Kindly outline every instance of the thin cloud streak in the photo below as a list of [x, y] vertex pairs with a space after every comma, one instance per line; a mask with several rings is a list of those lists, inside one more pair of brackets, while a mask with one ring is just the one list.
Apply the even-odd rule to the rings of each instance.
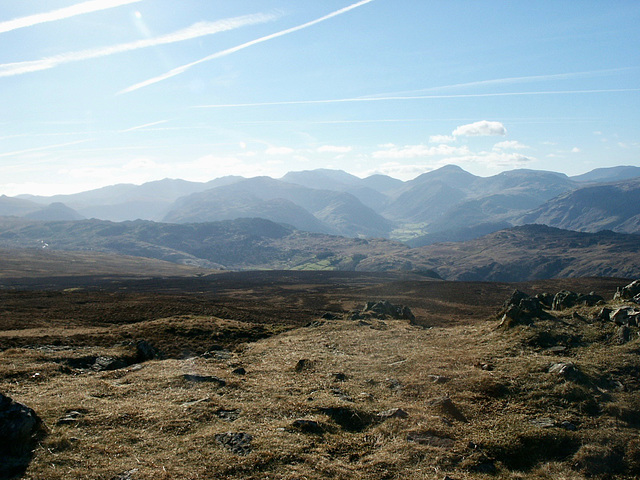
[[0, 33], [9, 32], [18, 29], [69, 18], [80, 15], [108, 9], [139, 2], [143, 0], [91, 0], [82, 3], [44, 13], [32, 15], [2, 22], [0, 22]]
[[124, 133], [138, 130], [153, 126], [159, 125], [162, 124], [169, 122], [169, 120], [161, 120], [159, 121], [153, 122], [128, 128], [129, 129], [120, 130], [120, 133]]
[[362, 97], [338, 99], [312, 100], [289, 101], [275, 102], [245, 103], [237, 104], [221, 104], [199, 105], [193, 106], [190, 108], [225, 108], [248, 107], [291, 105], [314, 104], [348, 103], [365, 102], [389, 101], [412, 100], [437, 99], [472, 98], [489, 97], [525, 96], [544, 95], [583, 94], [606, 93], [635, 92], [640, 91], [640, 87], [631, 89], [604, 89], [582, 90], [544, 91], [520, 92], [512, 92], [469, 94], [433, 95], [405, 96], [369, 97]]
[[0, 157], [6, 157], [24, 154], [29, 153], [54, 149], [70, 146], [91, 141], [88, 139], [84, 139], [86, 140], [81, 140], [77, 141], [40, 147], [33, 148], [17, 151], [2, 153], [0, 153]]
[[245, 26], [268, 22], [278, 18], [274, 15], [260, 14], [242, 16], [213, 22], [200, 22], [181, 30], [163, 36], [99, 48], [66, 53], [33, 61], [18, 62], [0, 65], [0, 77], [12, 76], [49, 69], [63, 64], [87, 60], [140, 49], [184, 41], [235, 29]]
[[381, 94], [371, 95], [371, 97], [382, 96], [414, 94], [425, 92], [429, 92], [459, 88], [510, 84], [556, 80], [564, 80], [576, 78], [589, 78], [599, 76], [604, 76], [634, 69], [638, 67], [623, 67], [621, 68], [607, 69], [557, 74], [540, 75], [532, 76], [510, 77], [447, 85], [440, 86], [423, 89], [392, 92]]
[[194, 66], [218, 58], [223, 57], [260, 43], [280, 37], [309, 27], [342, 14], [369, 3], [374, 0], [363, 0], [361, 1], [304, 24], [274, 33], [213, 54], [196, 61], [175, 68], [163, 74], [139, 83], [135, 84], [120, 91], [118, 94], [128, 93], [162, 81], [185, 72]]

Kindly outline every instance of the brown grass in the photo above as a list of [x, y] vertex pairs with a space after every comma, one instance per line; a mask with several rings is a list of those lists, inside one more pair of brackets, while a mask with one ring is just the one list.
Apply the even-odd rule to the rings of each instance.
[[[424, 328], [396, 320], [349, 321], [343, 320], [320, 321], [308, 327], [277, 328], [208, 316], [178, 316], [107, 328], [116, 339], [126, 330], [131, 340], [173, 328], [166, 341], [187, 342], [193, 337], [220, 342], [225, 349], [202, 357], [200, 350], [176, 354], [184, 346], [174, 345], [174, 356], [112, 371], [97, 372], [82, 366], [82, 359], [104, 356], [130, 356], [130, 345], [21, 346], [0, 351], [0, 391], [35, 409], [49, 427], [49, 435], [40, 444], [24, 479], [111, 479], [130, 471], [132, 479], [250, 478], [255, 479], [443, 479], [446, 475], [455, 479], [531, 479], [638, 478], [640, 461], [637, 416], [640, 400], [637, 372], [640, 368], [640, 343], [635, 326], [632, 341], [620, 346], [612, 340], [614, 326], [592, 321], [597, 309], [579, 308], [587, 323], [572, 318], [572, 311], [561, 312], [561, 318], [502, 331], [494, 319], [475, 319], [474, 323]], [[223, 447], [215, 436], [229, 432], [251, 434], [252, 453], [240, 455]], [[570, 378], [548, 372], [550, 365], [558, 362], [573, 362], [578, 373]], [[430, 401], [448, 396], [468, 422]], [[188, 381], [184, 374], [219, 377], [227, 383]], [[293, 424], [299, 419], [317, 422], [318, 430], [305, 432]], [[409, 417], [382, 419], [380, 413], [400, 407]], [[81, 412], [75, 423], [57, 424], [70, 411]], [[559, 354], [547, 350], [553, 341], [568, 347]], [[60, 330], [48, 332], [59, 339], [79, 332]], [[39, 329], [20, 334], [41, 340]], [[309, 360], [308, 367], [295, 369], [301, 359]], [[232, 373], [241, 366], [246, 374]]]

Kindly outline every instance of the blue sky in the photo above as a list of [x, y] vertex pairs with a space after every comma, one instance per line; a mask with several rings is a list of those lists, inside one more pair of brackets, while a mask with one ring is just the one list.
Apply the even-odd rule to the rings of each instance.
[[548, 1], [366, 0], [362, 1], [222, 0], [46, 0], [0, 0], [0, 195], [71, 193], [116, 183], [137, 183], [169, 177], [203, 181], [229, 174], [282, 176], [286, 171], [336, 167], [362, 177], [379, 172], [406, 180], [449, 163], [456, 164], [475, 174], [485, 176], [516, 168], [554, 170], [572, 175], [607, 166], [640, 164], [640, 1]]

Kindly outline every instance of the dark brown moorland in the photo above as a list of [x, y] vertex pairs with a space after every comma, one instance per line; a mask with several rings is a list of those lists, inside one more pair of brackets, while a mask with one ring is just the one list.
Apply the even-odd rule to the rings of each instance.
[[[280, 479], [361, 478], [365, 479], [586, 478], [636, 478], [640, 473], [640, 441], [638, 435], [640, 343], [636, 326], [625, 343], [617, 341], [618, 325], [596, 319], [601, 307], [580, 306], [549, 313], [550, 317], [506, 330], [499, 328], [496, 314], [515, 287], [529, 294], [567, 290], [586, 293], [593, 291], [610, 301], [617, 287], [630, 283], [628, 279], [593, 278], [548, 280], [524, 283], [446, 282], [413, 275], [389, 273], [267, 271], [214, 274], [182, 271], [176, 276], [137, 276], [91, 270], [84, 276], [50, 267], [50, 275], [0, 277], [0, 392], [34, 409], [46, 425], [46, 435], [38, 439], [29, 465], [14, 472], [14, 478], [86, 479], [231, 478]], [[348, 312], [380, 298], [411, 307], [417, 321], [380, 318], [350, 319]], [[141, 339], [156, 349], [154, 359], [136, 359], [135, 346]], [[571, 363], [574, 375], [552, 374], [552, 366]]]

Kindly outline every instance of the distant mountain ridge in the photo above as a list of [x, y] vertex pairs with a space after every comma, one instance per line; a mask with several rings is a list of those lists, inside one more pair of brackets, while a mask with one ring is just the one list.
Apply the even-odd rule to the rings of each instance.
[[591, 185], [574, 191], [568, 192], [550, 200], [531, 212], [518, 219], [521, 224], [537, 223], [565, 229], [588, 232], [596, 232], [602, 230], [611, 230], [624, 233], [640, 233], [640, 177], [612, 183]]
[[[380, 174], [362, 179], [341, 170], [322, 169], [290, 172], [280, 179], [265, 177], [248, 178], [229, 176], [202, 183], [168, 179], [137, 185], [117, 185], [71, 195], [59, 195], [51, 197], [23, 196], [14, 198], [0, 197], [0, 214], [49, 220], [70, 220], [84, 217], [118, 221], [138, 219], [182, 223], [204, 222], [253, 217], [263, 218], [309, 232], [368, 238], [379, 237], [409, 241], [415, 245], [430, 242], [470, 239], [505, 226], [539, 223], [570, 229], [589, 231], [610, 228], [621, 232], [640, 233], [640, 212], [634, 191], [640, 188], [633, 178], [640, 178], [640, 167], [624, 166], [599, 169], [573, 177], [554, 172], [521, 169], [508, 171], [489, 177], [476, 176], [455, 165], [448, 165], [405, 182]], [[603, 185], [621, 181], [630, 183], [619, 206], [608, 206], [619, 192]], [[52, 203], [61, 203], [70, 208], [63, 217], [63, 206], [45, 207]]]

